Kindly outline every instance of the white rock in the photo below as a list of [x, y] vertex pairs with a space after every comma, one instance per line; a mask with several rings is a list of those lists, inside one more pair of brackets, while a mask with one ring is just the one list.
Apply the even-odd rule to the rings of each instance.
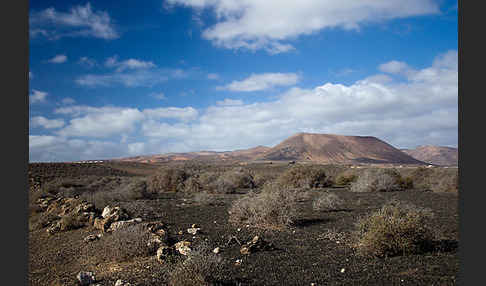
[[110, 207], [111, 206], [105, 206], [104, 210], [103, 208], [102, 217], [105, 218], [106, 218], [111, 214], [112, 210]]
[[213, 249], [213, 253], [218, 254], [220, 252], [220, 248], [218, 247], [217, 247]]
[[343, 273], [345, 272], [345, 268], [342, 268], [340, 272]]

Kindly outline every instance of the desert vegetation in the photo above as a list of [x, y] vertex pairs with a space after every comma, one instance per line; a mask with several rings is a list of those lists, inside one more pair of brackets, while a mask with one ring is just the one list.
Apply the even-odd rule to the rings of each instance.
[[382, 256], [393, 256], [403, 254], [421, 253], [429, 249], [434, 238], [434, 233], [431, 226], [430, 219], [433, 215], [431, 209], [421, 208], [414, 205], [398, 201], [389, 201], [378, 210], [360, 219], [357, 224], [357, 234], [358, 238], [357, 247], [360, 252], [369, 255]]
[[[457, 170], [436, 168], [379, 168], [373, 167], [353, 168], [342, 166], [281, 163], [238, 165], [186, 163], [145, 167], [119, 163], [96, 166], [96, 174], [83, 175], [66, 163], [64, 172], [58, 164], [50, 172], [48, 165], [30, 166], [34, 187], [29, 188], [29, 278], [31, 285], [77, 285], [76, 276], [80, 270], [93, 271], [101, 285], [113, 285], [120, 279], [135, 285], [270, 285], [332, 284], [343, 285], [357, 283], [364, 285], [385, 283], [394, 284], [400, 278], [403, 284], [454, 284], [458, 261], [455, 244], [458, 239], [457, 214]], [[431, 274], [429, 269], [420, 270], [423, 265], [442, 265]], [[52, 174], [73, 174], [58, 178]], [[415, 268], [413, 277], [405, 273]], [[439, 249], [436, 244], [447, 245]], [[395, 257], [391, 261], [384, 257]]]

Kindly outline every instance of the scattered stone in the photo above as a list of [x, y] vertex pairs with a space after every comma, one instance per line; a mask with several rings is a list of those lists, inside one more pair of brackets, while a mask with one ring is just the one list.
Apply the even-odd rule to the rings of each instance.
[[95, 281], [95, 277], [93, 272], [88, 272], [82, 271], [78, 273], [77, 278], [80, 283], [82, 286], [86, 285], [86, 286], [94, 283]]
[[345, 272], [345, 268], [342, 268], [340, 272], [343, 273]]
[[196, 235], [197, 233], [201, 228], [192, 227], [192, 228], [187, 229], [187, 232], [193, 235]]
[[132, 285], [128, 282], [126, 283], [124, 282], [120, 279], [118, 279], [115, 284], [115, 286], [129, 286]]
[[259, 236], [255, 236], [252, 240], [241, 247], [240, 252], [241, 254], [246, 255], [253, 253], [257, 251], [270, 250], [274, 249], [274, 248], [272, 244], [265, 241], [260, 237]]
[[156, 253], [156, 257], [159, 262], [164, 262], [168, 256], [172, 254], [172, 249], [169, 247], [165, 245], [163, 245], [159, 247]]
[[134, 219], [119, 221], [118, 221], [111, 223], [109, 228], [108, 231], [115, 231], [127, 226], [136, 224], [141, 222], [143, 220], [140, 218], [136, 218]]
[[188, 255], [188, 254], [191, 250], [191, 248], [189, 247], [191, 244], [191, 242], [187, 241], [179, 241], [181, 242], [177, 242], [174, 246], [177, 251], [181, 254], [184, 255]]
[[83, 239], [84, 241], [84, 242], [88, 243], [99, 239], [100, 237], [101, 239], [101, 236], [93, 234], [91, 235], [89, 235]]
[[213, 249], [213, 253], [218, 254], [220, 252], [220, 248], [218, 247], [217, 247]]

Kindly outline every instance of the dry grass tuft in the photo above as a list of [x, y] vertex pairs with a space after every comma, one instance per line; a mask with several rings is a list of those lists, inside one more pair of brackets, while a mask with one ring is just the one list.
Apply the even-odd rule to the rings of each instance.
[[359, 176], [356, 181], [351, 184], [350, 191], [355, 192], [379, 192], [398, 191], [403, 190], [403, 185], [401, 182], [401, 176], [396, 170], [392, 169], [365, 169]]
[[294, 189], [284, 188], [277, 184], [272, 182], [265, 185], [260, 193], [251, 192], [239, 199], [234, 201], [230, 209], [229, 221], [233, 223], [244, 223], [254, 227], [279, 229], [287, 227], [293, 223], [297, 217], [297, 207], [300, 192]]
[[366, 255], [376, 256], [380, 257], [420, 253], [428, 249], [430, 246], [434, 236], [430, 223], [430, 219], [433, 215], [432, 210], [417, 207], [411, 204], [407, 204], [399, 201], [392, 201], [387, 203], [379, 210], [367, 216], [360, 219], [357, 224], [357, 242], [356, 246], [359, 252]]
[[170, 270], [168, 276], [168, 285], [186, 286], [199, 285], [212, 285], [222, 279], [224, 270], [223, 265], [223, 259], [219, 255], [212, 253], [211, 248], [205, 243], [203, 242], [192, 250], [185, 259], [180, 259]]
[[276, 180], [279, 185], [286, 188], [317, 188], [330, 186], [332, 183], [327, 177], [324, 168], [309, 166], [293, 166], [280, 175]]
[[312, 204], [313, 208], [315, 211], [332, 210], [337, 210], [341, 208], [343, 206], [344, 202], [337, 194], [328, 192], [324, 192], [319, 195], [319, 196], [315, 198]]

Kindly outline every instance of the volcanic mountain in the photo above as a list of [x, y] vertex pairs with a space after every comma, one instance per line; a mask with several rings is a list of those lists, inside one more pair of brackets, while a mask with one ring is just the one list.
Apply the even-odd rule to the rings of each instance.
[[420, 146], [414, 149], [402, 149], [401, 151], [413, 157], [418, 160], [432, 164], [446, 166], [458, 166], [458, 149], [456, 148], [441, 146], [429, 146]]
[[307, 161], [330, 164], [372, 163], [412, 164], [424, 164], [424, 163], [404, 153], [383, 141], [371, 136], [350, 136], [326, 134], [299, 133], [290, 137], [261, 155], [258, 159], [265, 160], [284, 160]]
[[290, 137], [272, 148], [263, 146], [259, 146], [248, 149], [222, 152], [206, 151], [182, 153], [173, 153], [126, 158], [118, 159], [124, 161], [133, 161], [151, 163], [181, 161], [191, 160], [224, 162], [247, 161], [306, 161], [327, 164], [342, 164], [365, 163], [388, 164], [418, 164], [422, 165], [427, 164], [414, 158], [386, 143], [374, 137], [366, 136], [350, 136], [326, 134], [299, 133]]

